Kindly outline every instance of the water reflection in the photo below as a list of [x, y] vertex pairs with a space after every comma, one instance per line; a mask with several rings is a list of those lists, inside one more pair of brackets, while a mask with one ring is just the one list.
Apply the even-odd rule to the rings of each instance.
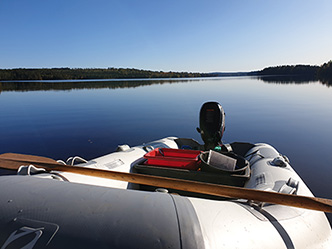
[[319, 81], [316, 77], [298, 76], [289, 76], [291, 75], [283, 76], [276, 76], [270, 75], [272, 76], [260, 76], [256, 78], [264, 82], [268, 83], [287, 84], [306, 84], [315, 82], [319, 82], [322, 84], [327, 86], [328, 87], [332, 86], [332, 80], [328, 79], [324, 80], [325, 79], [319, 79]]
[[332, 86], [332, 79], [321, 79], [320, 82], [321, 80], [322, 84], [329, 86], [328, 87]]
[[265, 76], [259, 77], [257, 78], [267, 83], [272, 83], [289, 84], [304, 84], [317, 81], [317, 79], [313, 77], [309, 77], [293, 76], [276, 76], [270, 75], [272, 76]]
[[135, 88], [143, 86], [157, 85], [177, 83], [188, 83], [196, 81], [214, 81], [227, 80], [239, 78], [248, 78], [261, 80], [265, 83], [284, 84], [307, 84], [315, 82], [319, 82], [328, 87], [332, 86], [332, 80], [318, 80], [312, 77], [286, 76], [257, 76], [253, 77], [234, 77], [230, 78], [226, 77], [201, 78], [163, 79], [148, 79], [118, 80], [120, 79], [112, 80], [77, 80], [55, 81], [16, 81], [0, 82], [0, 92], [11, 91], [23, 92], [28, 91], [59, 91], [85, 89], [107, 89], [130, 88]]
[[[120, 80], [87, 80], [81, 81], [77, 80], [61, 81], [24, 81], [0, 82], [0, 91], [22, 91], [20, 92], [29, 91], [47, 91], [51, 90], [54, 91], [60, 90], [89, 89], [101, 89], [106, 88], [110, 89], [125, 88], [134, 88], [144, 86], [159, 84], [159, 85], [166, 84], [174, 83], [174, 82], [178, 83], [179, 79], [152, 79], [130, 80]], [[196, 79], [180, 79], [182, 83], [196, 81], [201, 80], [198, 78]]]

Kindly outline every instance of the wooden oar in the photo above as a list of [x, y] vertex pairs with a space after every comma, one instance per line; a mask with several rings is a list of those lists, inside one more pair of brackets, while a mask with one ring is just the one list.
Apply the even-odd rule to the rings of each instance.
[[8, 169], [11, 170], [15, 170], [17, 171], [20, 166], [25, 165], [33, 164], [34, 166], [38, 166], [40, 167], [49, 165], [50, 167], [59, 165], [63, 165], [54, 160], [50, 158], [39, 156], [28, 155], [12, 153], [6, 153], [0, 155], [0, 168]]
[[146, 175], [111, 171], [105, 170], [74, 166], [66, 166], [58, 163], [52, 159], [43, 157], [8, 153], [0, 155], [0, 168], [16, 170], [22, 165], [32, 164], [35, 166], [43, 168], [48, 171], [60, 171], [105, 178], [129, 182], [138, 184], [142, 184], [165, 188], [175, 189], [185, 191], [211, 195], [218, 196], [251, 200], [261, 202], [284, 205], [332, 213], [332, 200], [328, 199], [313, 197], [302, 196], [285, 194], [265, 191], [228, 186], [192, 181]]

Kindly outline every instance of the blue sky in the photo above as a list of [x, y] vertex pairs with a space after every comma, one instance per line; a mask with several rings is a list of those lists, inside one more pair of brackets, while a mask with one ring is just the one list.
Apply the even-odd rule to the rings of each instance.
[[332, 0], [257, 0], [245, 1], [232, 0], [227, 1], [167, 0], [89, 0], [0, 0], [0, 21], [1, 25], [0, 46], [0, 68], [38, 68], [45, 67], [96, 68], [115, 67], [167, 71], [212, 72], [218, 71], [226, 72], [258, 70], [268, 66], [301, 64], [320, 65], [332, 59]]

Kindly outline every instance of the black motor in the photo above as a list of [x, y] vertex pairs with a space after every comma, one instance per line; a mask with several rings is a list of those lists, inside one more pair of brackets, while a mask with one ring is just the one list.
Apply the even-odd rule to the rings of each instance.
[[204, 143], [205, 150], [213, 149], [217, 146], [221, 146], [221, 139], [223, 135], [225, 128], [225, 113], [222, 107], [219, 103], [215, 102], [205, 102], [201, 108], [200, 113], [200, 117], [199, 121], [200, 127], [196, 129], [200, 133]]

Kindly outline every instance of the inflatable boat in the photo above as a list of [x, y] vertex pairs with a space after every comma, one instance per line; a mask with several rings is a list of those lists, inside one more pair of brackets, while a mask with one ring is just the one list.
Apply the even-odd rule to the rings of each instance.
[[[32, 156], [13, 154], [8, 153], [0, 155], [1, 174], [0, 179], [0, 248], [6, 248], [201, 248], [332, 248], [332, 231], [324, 212], [303, 206], [284, 203], [284, 197], [311, 199], [315, 198], [303, 181], [293, 169], [287, 157], [268, 144], [256, 144], [236, 142], [222, 145], [221, 140], [224, 130], [224, 111], [218, 103], [208, 102], [203, 105], [200, 114], [200, 133], [205, 144], [200, 144], [193, 139], [169, 137], [132, 147], [128, 145], [120, 145], [115, 152], [89, 161], [77, 156], [64, 161]], [[264, 193], [273, 195], [269, 199], [259, 198]]]

